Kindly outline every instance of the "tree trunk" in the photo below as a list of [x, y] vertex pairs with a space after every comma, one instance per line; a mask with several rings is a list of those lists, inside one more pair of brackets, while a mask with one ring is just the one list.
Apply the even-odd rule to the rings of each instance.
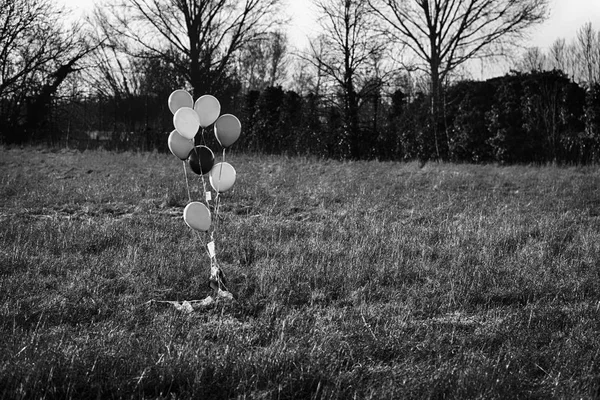
[[434, 54], [431, 63], [431, 106], [430, 125], [433, 132], [436, 156], [439, 161], [441, 157], [439, 145], [438, 119], [441, 109], [441, 88], [439, 72], [439, 62]]
[[351, 86], [348, 94], [348, 113], [347, 118], [349, 130], [350, 147], [351, 157], [355, 159], [359, 159], [362, 154], [360, 146], [360, 132], [358, 118], [358, 96], [354, 90], [353, 85], [349, 85]]

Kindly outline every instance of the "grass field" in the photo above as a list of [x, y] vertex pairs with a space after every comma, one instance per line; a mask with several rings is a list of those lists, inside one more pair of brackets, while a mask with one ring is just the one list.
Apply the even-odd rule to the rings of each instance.
[[[181, 214], [188, 200], [181, 161], [169, 154], [0, 148], [0, 398], [86, 399], [91, 398], [246, 399], [457, 398], [600, 398], [600, 167], [488, 166], [375, 162], [343, 162], [230, 153], [228, 160], [239, 173], [234, 189], [223, 194], [216, 238], [217, 254], [236, 300], [186, 314], [159, 300], [200, 300], [210, 294], [206, 234], [197, 234], [185, 225]], [[197, 175], [190, 175], [193, 200], [202, 199], [202, 185]]]

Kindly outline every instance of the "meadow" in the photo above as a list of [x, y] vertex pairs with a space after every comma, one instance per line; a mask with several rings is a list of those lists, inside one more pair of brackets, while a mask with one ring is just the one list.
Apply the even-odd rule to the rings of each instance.
[[[446, 163], [354, 162], [231, 153], [227, 157], [238, 173], [234, 189], [223, 195], [215, 238], [217, 255], [236, 301], [222, 301], [188, 314], [160, 301], [200, 300], [213, 293], [208, 285], [209, 261], [205, 248], [208, 238], [191, 230], [181, 218], [188, 199], [181, 161], [170, 154], [0, 147], [0, 399], [77, 399], [106, 398], [185, 399], [411, 399], [600, 398], [600, 167], [463, 165]], [[190, 174], [191, 196], [196, 201], [203, 197], [200, 177]]]

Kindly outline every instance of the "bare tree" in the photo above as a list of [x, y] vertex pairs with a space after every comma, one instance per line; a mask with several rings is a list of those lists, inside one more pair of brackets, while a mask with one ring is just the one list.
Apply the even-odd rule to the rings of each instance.
[[[440, 114], [442, 84], [457, 67], [474, 58], [486, 57], [504, 54], [508, 45], [521, 38], [528, 28], [543, 21], [546, 17], [548, 0], [369, 0], [373, 9], [388, 26], [388, 33], [393, 40], [407, 46], [420, 60], [419, 67], [429, 75], [432, 99], [431, 112], [432, 117]], [[437, 156], [440, 157], [436, 124], [433, 123], [435, 134]]]
[[286, 69], [288, 61], [288, 42], [287, 37], [282, 31], [274, 31], [265, 36], [264, 38], [250, 42], [241, 50], [236, 58], [236, 68], [239, 79], [242, 81], [242, 85], [245, 90], [262, 90], [268, 86], [272, 87], [281, 84], [286, 78]]
[[566, 54], [566, 62], [567, 64], [566, 69], [568, 73], [572, 80], [576, 81], [580, 81], [579, 62], [578, 51], [575, 42], [572, 42], [567, 45], [565, 50]]
[[538, 71], [542, 71], [547, 69], [548, 62], [547, 57], [544, 53], [539, 47], [535, 46], [526, 49], [526, 50], [522, 55], [519, 61], [515, 65], [517, 70], [524, 72]]
[[55, 73], [57, 69], [64, 65], [77, 62], [90, 50], [88, 44], [83, 38], [80, 26], [75, 26], [69, 29], [61, 25], [59, 21], [65, 18], [65, 10], [55, 7], [50, 0], [0, 0], [0, 58], [0, 96], [4, 96], [17, 90], [38, 72], [43, 74], [34, 79], [44, 79], [44, 73]]
[[566, 73], [570, 73], [567, 69], [568, 65], [568, 60], [567, 47], [566, 42], [564, 38], [559, 38], [554, 41], [549, 50], [548, 60], [551, 68], [555, 69], [560, 70]]
[[112, 37], [121, 39], [120, 48], [136, 56], [142, 53], [150, 57], [158, 57], [169, 63], [192, 86], [195, 96], [207, 93], [218, 93], [225, 82], [235, 54], [249, 43], [262, 37], [278, 23], [275, 17], [281, 0], [116, 0], [109, 8]]
[[[4, 124], [18, 127], [15, 131], [25, 130], [29, 135], [46, 117], [52, 97], [67, 76], [81, 68], [81, 60], [94, 49], [86, 40], [80, 25], [66, 26], [61, 23], [66, 15], [66, 11], [58, 7], [50, 0], [0, 0], [0, 98], [3, 102], [2, 117]], [[25, 103], [26, 109], [22, 110]]]
[[137, 90], [138, 72], [134, 66], [136, 57], [127, 53], [117, 37], [113, 35], [109, 14], [104, 9], [97, 7], [94, 11], [92, 18], [90, 21], [91, 25], [94, 29], [91, 33], [94, 41], [99, 44], [99, 49], [92, 57], [92, 61], [94, 68], [89, 71], [88, 76], [91, 86], [98, 95], [115, 98], [133, 96]]
[[326, 76], [321, 60], [323, 60], [327, 51], [325, 45], [323, 36], [321, 35], [310, 42], [308, 51], [306, 55], [299, 53], [295, 63], [293, 77], [292, 85], [297, 92], [302, 94], [311, 93], [318, 98], [322, 96], [324, 91], [324, 83]]
[[581, 80], [589, 85], [591, 85], [596, 82], [600, 81], [600, 41], [597, 34], [593, 28], [592, 24], [588, 22], [581, 27], [577, 32], [576, 47]]
[[274, 86], [284, 80], [287, 73], [286, 69], [288, 62], [287, 56], [288, 54], [288, 40], [286, 35], [280, 31], [275, 31], [272, 35], [270, 50], [270, 60], [269, 83], [270, 86]]
[[339, 105], [344, 121], [344, 132], [341, 141], [348, 146], [349, 155], [353, 158], [359, 158], [362, 154], [360, 143], [359, 115], [360, 91], [373, 72], [374, 65], [384, 50], [384, 43], [373, 28], [374, 19], [367, 0], [315, 0], [320, 17], [320, 23], [325, 33], [311, 43], [311, 53], [308, 59], [317, 69], [330, 79], [335, 88], [339, 89], [341, 101]]

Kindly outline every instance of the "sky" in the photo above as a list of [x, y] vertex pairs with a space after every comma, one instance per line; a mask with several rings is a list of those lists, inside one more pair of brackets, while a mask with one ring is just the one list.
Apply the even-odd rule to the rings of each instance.
[[[564, 38], [568, 42], [576, 37], [577, 30], [587, 22], [592, 22], [593, 27], [600, 32], [600, 0], [549, 0], [550, 15], [547, 21], [530, 31], [530, 40], [522, 44], [527, 47], [537, 46], [544, 50], [548, 49], [557, 38]], [[311, 0], [283, 0], [286, 4], [285, 8], [291, 17], [288, 34], [292, 43], [301, 50], [309, 43], [307, 37], [314, 33], [316, 24], [314, 14], [314, 7]], [[100, 0], [54, 0], [63, 3], [69, 7], [76, 10], [76, 14], [80, 15], [92, 9], [95, 2]]]
[[591, 22], [596, 30], [600, 30], [600, 0], [550, 0], [550, 16], [547, 21], [532, 30], [532, 46], [537, 46], [543, 49], [548, 48], [557, 38], [564, 38], [568, 41], [575, 38], [577, 30], [587, 22]]

